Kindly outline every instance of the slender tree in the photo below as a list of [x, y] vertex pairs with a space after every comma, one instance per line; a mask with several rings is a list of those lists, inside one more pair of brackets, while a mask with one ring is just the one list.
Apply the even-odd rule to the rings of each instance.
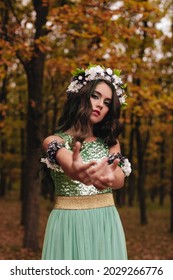
[[25, 194], [23, 202], [26, 206], [26, 210], [25, 212], [26, 216], [25, 231], [24, 242], [24, 246], [34, 249], [38, 249], [38, 232], [39, 200], [39, 183], [38, 176], [40, 152], [41, 141], [42, 123], [42, 95], [43, 81], [44, 65], [45, 57], [43, 52], [39, 48], [37, 44], [37, 40], [45, 35], [45, 26], [48, 13], [48, 1], [38, 1], [34, 0], [33, 3], [36, 14], [35, 27], [35, 37], [32, 56], [30, 60], [23, 64], [27, 75], [28, 89], [28, 111], [27, 128], [26, 149], [25, 174]]
[[[170, 232], [173, 233], [173, 143], [172, 145], [172, 155], [171, 168], [172, 166], [171, 170], [172, 168], [171, 173], [171, 180], [172, 184], [171, 182], [170, 198], [171, 205], [170, 210]], [[172, 144], [173, 142], [173, 121], [172, 124], [172, 138], [171, 136], [172, 140]], [[173, 117], [173, 111], [172, 113], [172, 119]]]

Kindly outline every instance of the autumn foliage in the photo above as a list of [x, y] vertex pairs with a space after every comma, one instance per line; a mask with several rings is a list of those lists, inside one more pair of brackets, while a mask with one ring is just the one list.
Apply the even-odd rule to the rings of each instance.
[[129, 206], [139, 205], [140, 224], [148, 224], [147, 207], [146, 200], [159, 201], [160, 207], [164, 205], [165, 198], [169, 197], [171, 202], [170, 219], [170, 229], [173, 233], [173, 155], [173, 125], [173, 111], [172, 56], [172, 33], [171, 28], [167, 34], [159, 28], [159, 24], [163, 18], [171, 18], [170, 14], [171, 1], [163, 1], [159, 0], [151, 1], [126, 0], [122, 1], [73, 0], [61, 1], [48, 0], [42, 1], [9, 1], [0, 1], [1, 16], [0, 25], [0, 144], [0, 195], [4, 196], [12, 189], [20, 189], [21, 199], [28, 208], [22, 210], [22, 214], [33, 205], [29, 216], [23, 214], [22, 224], [31, 219], [31, 223], [25, 225], [29, 234], [25, 239], [24, 246], [34, 249], [38, 248], [38, 235], [30, 231], [33, 226], [33, 220], [38, 225], [39, 215], [39, 197], [41, 192], [47, 196], [39, 184], [39, 179], [36, 175], [39, 168], [39, 157], [41, 153], [41, 141], [47, 135], [55, 131], [65, 98], [65, 91], [71, 78], [71, 72], [77, 67], [86, 67], [89, 63], [103, 65], [108, 67], [121, 69], [123, 79], [127, 84], [128, 107], [122, 112], [122, 119], [125, 125], [121, 141], [123, 153], [127, 155], [132, 164], [133, 172], [127, 181], [125, 189], [117, 193], [117, 204]]

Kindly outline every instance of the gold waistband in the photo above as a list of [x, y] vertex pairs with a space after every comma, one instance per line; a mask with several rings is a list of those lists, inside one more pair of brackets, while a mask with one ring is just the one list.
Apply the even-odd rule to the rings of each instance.
[[74, 210], [77, 209], [77, 210], [97, 208], [116, 205], [114, 203], [113, 194], [111, 193], [106, 193], [108, 194], [103, 194], [84, 196], [71, 196], [73, 197], [67, 196], [58, 196], [56, 197], [54, 209]]

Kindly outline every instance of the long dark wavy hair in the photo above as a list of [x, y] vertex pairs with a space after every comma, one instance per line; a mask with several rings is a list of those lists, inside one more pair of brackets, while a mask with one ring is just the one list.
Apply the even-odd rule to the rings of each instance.
[[64, 132], [70, 129], [74, 132], [74, 139], [82, 142], [88, 135], [90, 131], [89, 117], [90, 117], [92, 110], [90, 99], [91, 96], [94, 92], [97, 85], [102, 82], [106, 83], [110, 87], [112, 91], [112, 100], [110, 104], [108, 113], [100, 123], [94, 125], [93, 132], [94, 136], [101, 138], [109, 147], [117, 143], [116, 139], [122, 130], [122, 124], [119, 119], [120, 115], [121, 106], [117, 95], [114, 86], [108, 81], [103, 80], [99, 78], [98, 80], [90, 81], [76, 93], [71, 93], [68, 98], [64, 106], [63, 112], [59, 120], [58, 127], [57, 131], [61, 131]]

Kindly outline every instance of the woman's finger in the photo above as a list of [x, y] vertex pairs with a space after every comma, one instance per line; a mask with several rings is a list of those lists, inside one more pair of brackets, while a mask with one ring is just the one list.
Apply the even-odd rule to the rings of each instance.
[[113, 163], [108, 166], [113, 170], [115, 170], [117, 167], [120, 161], [119, 159], [115, 159]]
[[89, 173], [90, 174], [92, 175], [97, 173], [102, 174], [104, 169], [106, 168], [107, 164], [107, 158], [104, 158], [101, 162], [97, 163], [93, 166], [90, 168]]
[[80, 142], [76, 142], [73, 148], [73, 161], [77, 161], [79, 158], [80, 153], [81, 143]]

